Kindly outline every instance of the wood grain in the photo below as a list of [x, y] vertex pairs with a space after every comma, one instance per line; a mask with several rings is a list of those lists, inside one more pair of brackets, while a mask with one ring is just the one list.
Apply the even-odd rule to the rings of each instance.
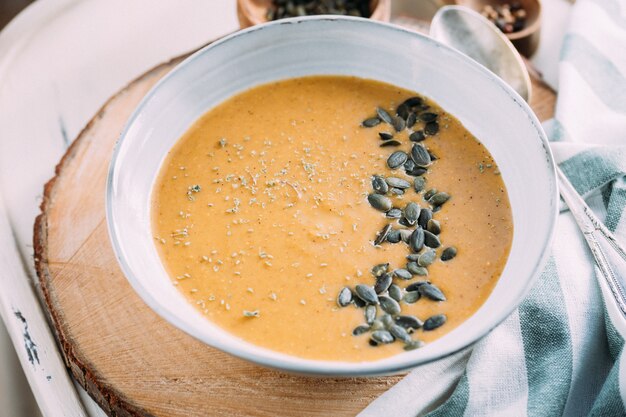
[[[149, 89], [179, 61], [182, 57], [152, 70], [130, 84], [107, 102], [74, 142], [57, 167], [55, 177], [46, 184], [41, 214], [35, 224], [35, 264], [40, 279], [42, 296], [67, 365], [76, 379], [110, 416], [354, 416], [374, 399], [395, 384], [401, 377], [333, 379], [295, 376], [262, 368], [210, 348], [171, 326], [145, 305], [132, 289], [120, 270], [109, 242], [104, 211], [105, 179], [113, 147], [129, 115]], [[536, 83], [532, 105], [538, 110], [540, 119], [550, 118], [554, 101], [554, 94]]]

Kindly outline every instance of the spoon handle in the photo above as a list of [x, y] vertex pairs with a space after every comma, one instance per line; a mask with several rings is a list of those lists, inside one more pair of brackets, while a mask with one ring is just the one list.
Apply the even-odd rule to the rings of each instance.
[[616, 238], [596, 216], [580, 196], [557, 165], [557, 174], [559, 181], [560, 194], [570, 209], [584, 236], [602, 276], [608, 285], [621, 311], [624, 318], [626, 318], [626, 292], [624, 288], [626, 277], [626, 251]]

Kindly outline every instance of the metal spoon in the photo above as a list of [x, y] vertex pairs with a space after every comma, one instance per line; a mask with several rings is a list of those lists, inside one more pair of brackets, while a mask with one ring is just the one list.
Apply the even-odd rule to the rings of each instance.
[[[528, 72], [519, 54], [507, 38], [490, 22], [478, 13], [461, 6], [445, 6], [439, 10], [432, 20], [430, 32], [431, 36], [469, 56], [492, 71], [510, 85], [528, 102], [530, 94], [530, 80]], [[592, 253], [601, 275], [607, 284], [624, 318], [626, 318], [626, 251], [613, 235], [595, 215], [557, 165], [556, 168], [560, 194], [572, 213]]]

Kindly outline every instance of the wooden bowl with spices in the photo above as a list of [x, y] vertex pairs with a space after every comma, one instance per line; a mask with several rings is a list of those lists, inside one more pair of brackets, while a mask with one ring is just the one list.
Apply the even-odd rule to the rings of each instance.
[[386, 22], [390, 21], [391, 9], [391, 0], [351, 0], [341, 1], [333, 0], [325, 2], [319, 1], [285, 0], [237, 0], [237, 13], [241, 29], [283, 18], [311, 15], [334, 14], [369, 18], [375, 20]]
[[541, 21], [541, 4], [540, 0], [456, 0], [457, 4], [471, 8], [484, 16], [498, 27], [513, 44], [522, 55], [529, 57], [533, 55], [539, 45]]

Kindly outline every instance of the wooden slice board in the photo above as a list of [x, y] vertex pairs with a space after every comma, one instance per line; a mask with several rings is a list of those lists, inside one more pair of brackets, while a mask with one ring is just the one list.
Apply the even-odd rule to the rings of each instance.
[[[67, 365], [74, 377], [110, 416], [329, 416], [353, 416], [397, 382], [402, 376], [340, 379], [300, 377], [269, 370], [233, 357], [205, 345], [173, 327], [159, 317], [136, 295], [119, 268], [110, 243], [106, 225], [104, 202], [106, 177], [112, 150], [126, 121], [141, 99], [155, 83], [185, 57], [181, 57], [153, 69], [134, 81], [110, 99], [79, 135], [56, 168], [56, 176], [46, 184], [41, 214], [36, 220], [34, 233], [35, 263], [40, 282], [41, 295]], [[555, 94], [536, 82], [533, 106], [542, 120], [551, 117]]]

